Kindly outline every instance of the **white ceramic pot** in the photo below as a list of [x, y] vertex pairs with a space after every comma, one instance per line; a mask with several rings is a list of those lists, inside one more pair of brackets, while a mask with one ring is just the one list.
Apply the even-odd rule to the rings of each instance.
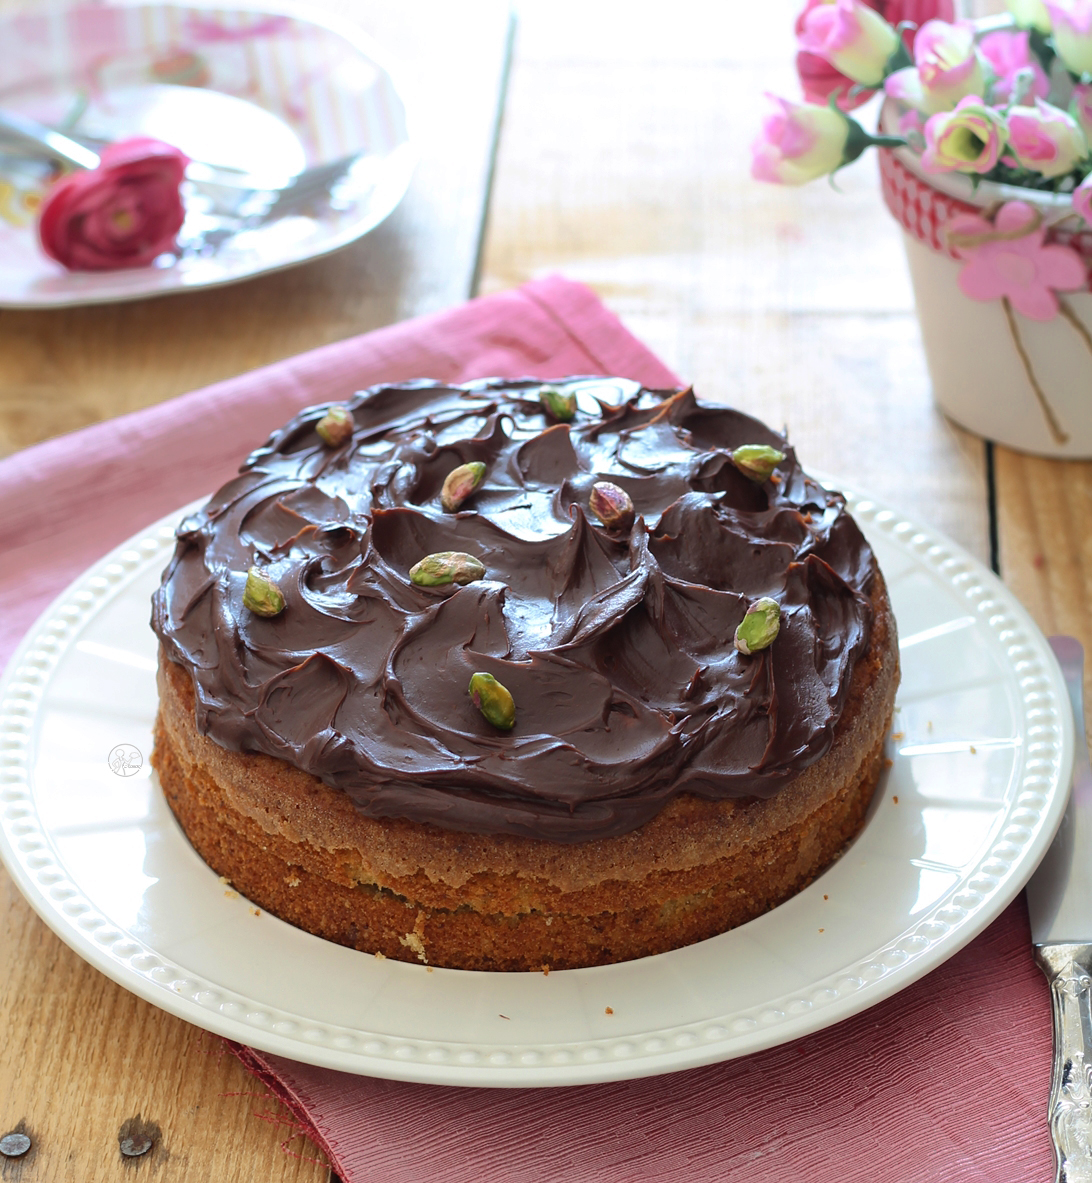
[[[980, 302], [967, 297], [956, 284], [962, 264], [947, 251], [942, 227], [956, 214], [982, 210], [998, 202], [1020, 199], [1038, 208], [1048, 229], [1048, 241], [1061, 242], [1078, 250], [1087, 263], [1092, 257], [1092, 235], [1073, 213], [1069, 197], [982, 182], [975, 191], [969, 178], [959, 174], [928, 174], [922, 170], [917, 156], [906, 148], [880, 154], [885, 201], [904, 230], [904, 239], [934, 398], [943, 412], [970, 431], [1020, 451], [1071, 459], [1092, 459], [1092, 294], [1084, 291], [1062, 295], [1073, 320], [1061, 315], [1045, 322], [1031, 320], [1005, 308], [1001, 301]], [[889, 104], [880, 119], [885, 130], [898, 118]]]

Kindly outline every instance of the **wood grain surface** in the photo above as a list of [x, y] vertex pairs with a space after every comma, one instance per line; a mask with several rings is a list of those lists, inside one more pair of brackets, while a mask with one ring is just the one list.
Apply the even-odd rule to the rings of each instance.
[[1000, 447], [995, 449], [996, 499], [1001, 574], [1047, 635], [1065, 633], [1078, 637], [1085, 650], [1085, 714], [1087, 731], [1092, 736], [1092, 462], [1060, 461], [1028, 456]]
[[[705, 398], [731, 402], [787, 429], [804, 463], [868, 491], [948, 533], [982, 560], [989, 558], [989, 504], [984, 444], [947, 422], [932, 405], [900, 237], [879, 196], [875, 161], [867, 155], [828, 184], [781, 190], [749, 179], [747, 148], [763, 113], [762, 91], [796, 94], [791, 30], [798, 0], [767, 0], [762, 4], [636, 0], [522, 0], [481, 269], [481, 290], [496, 292], [552, 270], [583, 281]], [[9, 450], [325, 342], [463, 299], [472, 284], [505, 25], [494, 5], [374, 5], [346, 0], [332, 10], [357, 17], [431, 79], [429, 150], [407, 202], [381, 230], [333, 258], [232, 288], [129, 305], [48, 313], [0, 312], [0, 450]], [[0, 881], [0, 1126], [24, 1120], [36, 1137], [36, 1159], [0, 1163], [0, 1179], [112, 1181], [127, 1173], [116, 1146], [120, 1123], [138, 1114], [159, 1124], [163, 1137], [137, 1170], [165, 1180], [320, 1180], [326, 1173], [302, 1138], [280, 1150], [291, 1131], [250, 1116], [274, 1106], [244, 1092], [261, 1090], [207, 1036], [133, 998], [86, 966], [44, 928], [4, 877]], [[1092, 646], [1092, 466], [1039, 460], [996, 449], [995, 468], [1002, 571], [1045, 629], [1065, 629]]]

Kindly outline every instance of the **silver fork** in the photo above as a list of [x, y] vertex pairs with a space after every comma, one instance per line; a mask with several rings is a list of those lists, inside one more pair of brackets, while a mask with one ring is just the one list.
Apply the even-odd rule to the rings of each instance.
[[[212, 216], [233, 218], [249, 227], [271, 221], [304, 208], [315, 199], [328, 194], [363, 155], [354, 154], [292, 174], [260, 177], [242, 170], [192, 160], [184, 172], [195, 192], [205, 199], [205, 212]], [[94, 169], [101, 163], [95, 147], [106, 146], [104, 141], [78, 140], [16, 113], [0, 110], [0, 138], [30, 151], [39, 158], [43, 156], [80, 169]]]

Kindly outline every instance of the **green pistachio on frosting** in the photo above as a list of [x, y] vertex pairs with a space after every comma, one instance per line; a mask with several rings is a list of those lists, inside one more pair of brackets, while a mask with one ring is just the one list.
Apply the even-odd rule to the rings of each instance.
[[625, 490], [610, 482], [600, 481], [593, 484], [589, 500], [589, 507], [604, 526], [611, 529], [628, 530], [633, 524], [635, 513], [633, 502]]
[[766, 445], [744, 445], [735, 449], [731, 454], [731, 458], [738, 469], [751, 479], [760, 483], [769, 479], [778, 464], [785, 459], [785, 453]]
[[316, 425], [316, 432], [326, 445], [332, 447], [339, 447], [351, 437], [355, 428], [355, 422], [351, 413], [341, 406], [331, 406]]
[[465, 552], [437, 552], [426, 556], [410, 568], [409, 575], [411, 581], [416, 585], [426, 587], [440, 586], [456, 583], [462, 585], [484, 578], [486, 572], [483, 564], [475, 557]]
[[569, 422], [574, 418], [576, 411], [576, 394], [563, 392], [556, 387], [547, 385], [542, 387], [539, 392], [540, 401], [549, 415], [559, 422]]
[[511, 693], [489, 673], [477, 672], [471, 676], [468, 691], [474, 704], [490, 724], [501, 730], [511, 730], [515, 722], [515, 705]]
[[285, 609], [285, 599], [276, 583], [267, 576], [255, 565], [249, 569], [243, 597], [243, 606], [258, 616], [271, 617], [279, 615]]
[[457, 467], [450, 472], [444, 482], [441, 493], [442, 508], [447, 512], [454, 512], [481, 486], [487, 469], [483, 462], [470, 462]]
[[778, 635], [780, 626], [780, 607], [776, 600], [768, 597], [762, 597], [750, 604], [742, 621], [737, 628], [734, 640], [735, 646], [741, 653], [748, 655], [768, 647]]

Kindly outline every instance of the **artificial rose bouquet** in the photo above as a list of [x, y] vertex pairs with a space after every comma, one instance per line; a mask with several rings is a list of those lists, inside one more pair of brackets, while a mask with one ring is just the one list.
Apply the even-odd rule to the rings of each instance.
[[[960, 172], [979, 179], [1072, 195], [1073, 210], [1092, 225], [1092, 0], [1008, 0], [1009, 26], [989, 29], [951, 20], [950, 0], [809, 0], [796, 25], [801, 54], [798, 64], [807, 102], [799, 103], [771, 96], [776, 106], [753, 145], [753, 176], [764, 181], [795, 185], [834, 172], [871, 145], [908, 146], [919, 154], [924, 173]], [[899, 105], [898, 135], [870, 136], [846, 111], [878, 89]]]

